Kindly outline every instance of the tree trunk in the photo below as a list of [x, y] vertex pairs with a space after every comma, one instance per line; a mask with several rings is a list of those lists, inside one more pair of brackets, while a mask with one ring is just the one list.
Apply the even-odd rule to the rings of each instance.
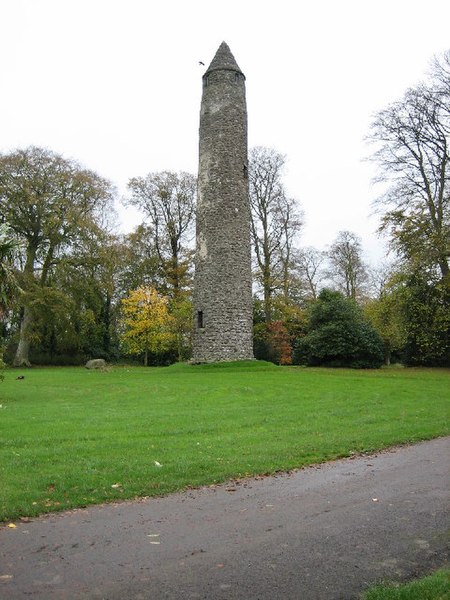
[[144, 366], [147, 367], [148, 365], [148, 352], [149, 351], [145, 350], [144, 357]]
[[270, 289], [267, 288], [269, 287], [265, 287], [264, 292], [264, 302], [265, 322], [267, 323], [271, 323], [272, 319], [272, 301]]
[[[19, 342], [13, 364], [13, 366], [19, 367], [23, 366], [30, 367], [29, 355], [30, 341], [29, 337], [33, 321], [33, 317], [32, 312], [29, 306], [25, 305], [20, 328]], [[26, 287], [30, 286], [34, 280], [34, 268], [38, 246], [38, 242], [34, 239], [29, 241], [26, 252], [26, 263], [24, 269]]]
[[20, 335], [19, 342], [14, 360], [13, 365], [17, 367], [30, 367], [29, 355], [30, 341], [29, 337], [30, 331], [33, 321], [33, 316], [29, 307], [25, 305], [20, 330]]
[[106, 295], [105, 301], [102, 308], [103, 334], [103, 350], [107, 356], [108, 359], [110, 359], [111, 342], [111, 334], [110, 330], [111, 320], [111, 297], [108, 291]]
[[441, 269], [442, 278], [445, 279], [449, 274], [449, 268], [448, 261], [444, 258], [443, 258], [439, 261], [440, 271]]
[[272, 291], [271, 287], [272, 281], [270, 267], [268, 259], [267, 258], [262, 269], [263, 275], [263, 292], [264, 302], [265, 322], [269, 324], [272, 320]]
[[182, 360], [182, 332], [178, 331], [176, 334], [177, 344], [177, 348], [178, 362], [181, 362]]

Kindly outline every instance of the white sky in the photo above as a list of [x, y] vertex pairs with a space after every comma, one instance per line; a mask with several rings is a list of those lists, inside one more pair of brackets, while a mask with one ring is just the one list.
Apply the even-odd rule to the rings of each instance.
[[[32, 144], [48, 147], [112, 180], [124, 196], [129, 178], [160, 170], [185, 170], [196, 174], [198, 157], [198, 125], [203, 71], [200, 60], [208, 66], [221, 42], [225, 39], [246, 76], [250, 146], [267, 145], [288, 156], [285, 181], [289, 195], [299, 200], [307, 221], [300, 243], [322, 248], [331, 243], [340, 229], [349, 229], [361, 236], [368, 258], [373, 262], [382, 257], [382, 244], [376, 237], [377, 219], [370, 204], [379, 193], [371, 184], [374, 168], [361, 160], [370, 152], [363, 140], [374, 112], [402, 96], [403, 92], [423, 78], [432, 55], [450, 48], [450, 3], [446, 0], [271, 0], [158, 0], [0, 0], [0, 152], [6, 152]], [[129, 231], [141, 220], [132, 209], [120, 209], [121, 230]]]

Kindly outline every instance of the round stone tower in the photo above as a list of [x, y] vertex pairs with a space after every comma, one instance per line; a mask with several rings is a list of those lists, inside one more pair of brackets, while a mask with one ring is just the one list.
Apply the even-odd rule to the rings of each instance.
[[196, 223], [196, 256], [195, 260], [193, 362], [208, 362], [253, 359], [252, 328], [252, 288], [250, 232], [250, 210], [248, 188], [247, 157], [247, 114], [245, 92], [245, 77], [235, 60], [227, 44], [223, 41], [203, 77], [203, 90], [200, 117], [198, 193]]

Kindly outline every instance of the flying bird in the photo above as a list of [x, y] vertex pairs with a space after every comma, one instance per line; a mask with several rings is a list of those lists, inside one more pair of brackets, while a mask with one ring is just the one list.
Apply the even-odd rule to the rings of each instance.
[[201, 61], [199, 61], [199, 65], [204, 66], [205, 66], [205, 63]]

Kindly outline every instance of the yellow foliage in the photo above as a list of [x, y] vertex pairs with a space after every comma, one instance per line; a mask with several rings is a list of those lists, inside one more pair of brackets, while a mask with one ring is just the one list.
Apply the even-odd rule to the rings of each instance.
[[169, 350], [175, 344], [175, 336], [173, 332], [173, 318], [169, 313], [167, 298], [161, 295], [152, 287], [141, 287], [130, 292], [127, 298], [122, 301], [122, 310], [124, 331], [122, 335], [122, 340], [126, 352], [130, 354], [151, 353], [160, 353]]

